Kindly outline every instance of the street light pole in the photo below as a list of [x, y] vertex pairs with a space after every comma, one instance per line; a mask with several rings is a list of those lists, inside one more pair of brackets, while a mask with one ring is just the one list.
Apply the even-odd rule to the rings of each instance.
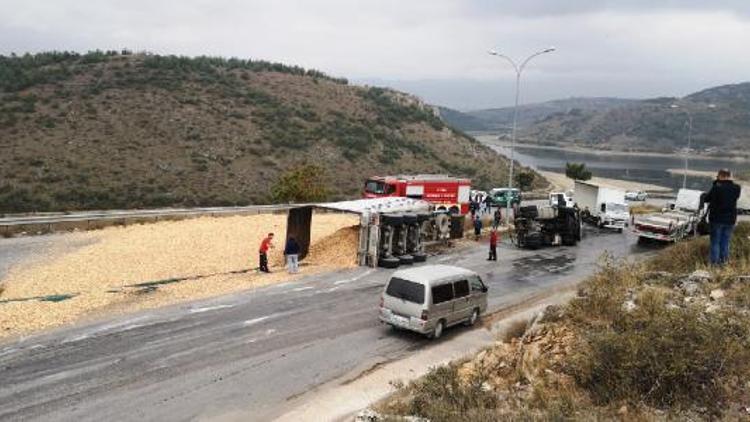
[[[522, 72], [530, 60], [537, 56], [555, 51], [555, 47], [550, 47], [533, 54], [528, 57], [522, 62], [520, 66], [511, 58], [494, 50], [489, 51], [489, 54], [495, 56], [502, 58], [509, 62], [514, 68], [516, 75], [515, 98], [511, 138], [510, 158], [509, 171], [508, 188], [512, 190], [513, 184], [514, 162], [514, 154], [516, 138], [518, 110], [520, 94], [520, 84]], [[506, 196], [506, 223], [510, 223], [510, 204], [511, 192], [509, 190]]]
[[[687, 144], [687, 148], [685, 152], [684, 164], [683, 183], [683, 189], [686, 189], [686, 185], [688, 170], [689, 156], [691, 149], [692, 136], [693, 124], [693, 116], [687, 107], [682, 107], [678, 104], [672, 104], [669, 108], [679, 109], [687, 114], [688, 120], [688, 129]], [[712, 109], [716, 107], [714, 104], [708, 104], [707, 108]]]

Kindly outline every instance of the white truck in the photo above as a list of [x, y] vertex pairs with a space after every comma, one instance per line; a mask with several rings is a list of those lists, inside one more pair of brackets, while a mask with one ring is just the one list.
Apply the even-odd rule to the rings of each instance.
[[741, 193], [737, 203], [737, 209], [739, 214], [750, 214], [750, 184], [742, 184], [741, 189]]
[[707, 207], [700, 209], [700, 199], [703, 192], [698, 190], [680, 189], [675, 203], [668, 203], [666, 208], [660, 213], [644, 215], [634, 219], [634, 231], [640, 240], [650, 239], [665, 242], [676, 242], [697, 233], [699, 223]]
[[550, 192], [548, 197], [550, 206], [555, 207], [561, 206], [566, 207], [574, 207], [574, 201], [572, 197], [569, 193], [563, 192]]
[[581, 211], [581, 216], [582, 220], [590, 224], [596, 225], [600, 228], [608, 228], [615, 229], [622, 233], [624, 228], [628, 226], [629, 216], [629, 210], [628, 205], [625, 200], [625, 192], [621, 190], [607, 187], [602, 187], [592, 183], [580, 181], [575, 181], [574, 192], [574, 196], [576, 204]]

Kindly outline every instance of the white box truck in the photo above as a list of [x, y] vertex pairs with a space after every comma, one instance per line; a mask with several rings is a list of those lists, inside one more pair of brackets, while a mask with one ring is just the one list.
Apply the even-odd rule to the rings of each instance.
[[609, 228], [618, 230], [620, 233], [628, 225], [629, 215], [629, 210], [628, 205], [625, 200], [625, 192], [618, 189], [603, 187], [592, 183], [580, 181], [575, 181], [574, 192], [574, 197], [576, 204], [581, 211], [581, 216], [582, 220], [590, 224], [596, 225], [600, 228]]
[[737, 209], [739, 214], [750, 214], [750, 184], [741, 184], [741, 193], [737, 203]]

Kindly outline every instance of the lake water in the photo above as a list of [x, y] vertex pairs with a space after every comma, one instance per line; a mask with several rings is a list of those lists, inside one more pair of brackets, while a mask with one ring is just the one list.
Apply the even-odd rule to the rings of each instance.
[[[585, 163], [594, 176], [647, 183], [677, 189], [682, 187], [683, 175], [671, 175], [667, 169], [684, 169], [684, 157], [676, 154], [672, 156], [630, 155], [622, 155], [548, 149], [532, 148], [516, 146], [515, 159], [523, 165], [536, 169], [564, 173], [567, 162]], [[750, 170], [750, 164], [746, 161], [736, 161], [724, 159], [704, 158], [690, 158], [689, 163], [689, 169], [714, 172], [721, 168], [728, 168], [733, 172]], [[687, 188], [705, 190], [710, 187], [711, 179], [700, 177], [687, 177]], [[510, 156], [510, 148], [482, 140], [488, 145], [505, 156]]]

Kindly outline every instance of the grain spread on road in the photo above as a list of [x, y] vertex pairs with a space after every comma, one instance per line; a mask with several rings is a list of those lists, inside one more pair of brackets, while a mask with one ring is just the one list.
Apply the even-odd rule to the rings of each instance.
[[[214, 218], [208, 217], [188, 220], [122, 227], [110, 227], [99, 231], [67, 234], [65, 241], [76, 242], [86, 241], [85, 246], [53, 256], [49, 260], [15, 267], [2, 279], [3, 292], [0, 301], [57, 294], [76, 293], [75, 297], [59, 302], [26, 301], [0, 304], [0, 338], [69, 323], [85, 316], [125, 312], [209, 297], [293, 279], [316, 272], [356, 265], [358, 217], [350, 214], [314, 213], [312, 222], [310, 255], [303, 262], [300, 274], [291, 276], [285, 272], [283, 253], [286, 225], [286, 214], [268, 214]], [[272, 274], [260, 274], [253, 270], [243, 273], [231, 273], [258, 267], [258, 248], [261, 240], [269, 232], [275, 232], [275, 248], [268, 253]], [[132, 284], [177, 278], [185, 281], [162, 285], [150, 290], [127, 288]]]

